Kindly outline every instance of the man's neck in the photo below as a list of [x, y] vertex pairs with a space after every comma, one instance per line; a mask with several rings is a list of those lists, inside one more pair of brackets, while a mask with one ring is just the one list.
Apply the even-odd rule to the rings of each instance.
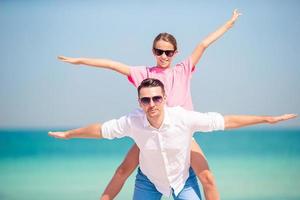
[[152, 118], [147, 116], [147, 120], [148, 120], [151, 126], [157, 129], [159, 129], [161, 126], [164, 120], [164, 112], [160, 115]]

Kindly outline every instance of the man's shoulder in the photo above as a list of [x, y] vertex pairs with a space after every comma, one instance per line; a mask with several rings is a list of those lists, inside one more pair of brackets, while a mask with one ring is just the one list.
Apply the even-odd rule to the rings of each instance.
[[144, 116], [144, 111], [142, 109], [138, 108], [135, 109], [127, 115], [127, 117], [132, 118], [139, 118]]
[[167, 111], [171, 114], [180, 115], [184, 114], [188, 112], [189, 111], [183, 108], [184, 107], [178, 106], [170, 107], [166, 106]]

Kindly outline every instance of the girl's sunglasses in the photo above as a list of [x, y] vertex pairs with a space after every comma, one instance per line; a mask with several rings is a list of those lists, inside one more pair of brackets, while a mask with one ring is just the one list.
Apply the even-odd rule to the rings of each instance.
[[161, 96], [154, 96], [152, 97], [144, 97], [140, 98], [140, 102], [144, 105], [146, 106], [150, 104], [151, 100], [152, 100], [155, 105], [157, 105], [161, 103], [162, 103], [163, 97]]
[[167, 57], [171, 57], [175, 54], [175, 50], [164, 50], [153, 48], [153, 51], [156, 56], [161, 56], [164, 52]]

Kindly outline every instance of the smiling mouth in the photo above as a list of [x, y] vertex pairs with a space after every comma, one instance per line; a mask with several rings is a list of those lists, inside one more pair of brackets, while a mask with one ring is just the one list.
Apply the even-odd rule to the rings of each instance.
[[161, 61], [161, 64], [164, 65], [168, 64], [168, 61]]

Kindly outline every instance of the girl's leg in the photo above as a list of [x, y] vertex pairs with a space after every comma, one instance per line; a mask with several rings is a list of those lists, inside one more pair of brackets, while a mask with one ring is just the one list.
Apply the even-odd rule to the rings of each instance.
[[125, 158], [121, 164], [117, 169], [114, 175], [101, 197], [100, 200], [111, 200], [115, 198], [116, 196], [120, 191], [127, 179], [136, 168], [138, 166], [139, 162], [139, 149], [135, 143], [134, 145], [127, 154]]
[[176, 197], [174, 193], [173, 191], [173, 199], [176, 200], [201, 200], [201, 195], [199, 187], [196, 176], [191, 167], [189, 170], [189, 176], [186, 182], [185, 183], [184, 187]]
[[191, 166], [199, 179], [201, 183], [203, 188], [204, 194], [206, 200], [219, 200], [220, 198], [217, 189], [213, 174], [212, 173], [209, 168], [207, 161], [204, 154], [199, 146], [193, 138], [191, 152]]
[[140, 169], [141, 168], [138, 168], [135, 182], [135, 186], [134, 191], [133, 200], [160, 200], [162, 196], [163, 195], [159, 192], [157, 190], [153, 183], [144, 175]]

